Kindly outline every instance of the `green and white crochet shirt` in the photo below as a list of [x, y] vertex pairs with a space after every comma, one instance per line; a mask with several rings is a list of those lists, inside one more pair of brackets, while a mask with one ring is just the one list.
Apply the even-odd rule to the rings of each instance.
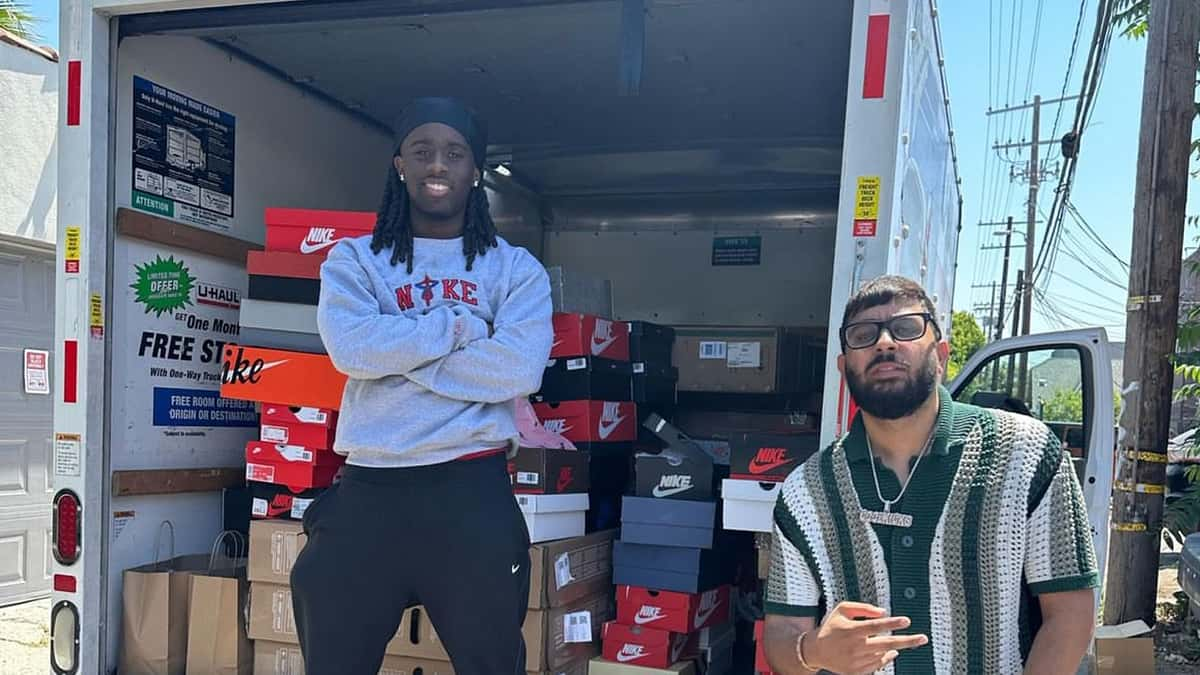
[[[842, 600], [870, 603], [913, 620], [908, 633], [929, 635], [929, 645], [903, 652], [883, 673], [941, 674], [1020, 673], [1041, 622], [1037, 595], [1096, 587], [1099, 581], [1091, 529], [1072, 459], [1046, 425], [1030, 417], [953, 402], [946, 388], [939, 388], [940, 402], [934, 441], [894, 511], [914, 516], [911, 528], [865, 524], [860, 518], [861, 509], [883, 511], [876, 492], [864, 426], [858, 417], [846, 436], [812, 457], [786, 480], [776, 507], [766, 605], [767, 614], [820, 617]], [[880, 491], [889, 498], [901, 489], [895, 474], [878, 462]]]

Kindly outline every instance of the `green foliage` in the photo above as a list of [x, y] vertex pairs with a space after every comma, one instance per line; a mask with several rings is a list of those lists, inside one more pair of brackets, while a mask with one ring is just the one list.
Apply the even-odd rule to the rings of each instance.
[[0, 0], [0, 28], [26, 40], [34, 40], [38, 37], [32, 28], [38, 22], [26, 3], [13, 0]]
[[1114, 11], [1112, 21], [1114, 26], [1121, 29], [1123, 36], [1133, 39], [1140, 39], [1145, 38], [1148, 32], [1148, 21], [1150, 6], [1150, 0], [1116, 0], [1113, 7]]
[[1083, 395], [1081, 390], [1073, 389], [1059, 389], [1053, 393], [1051, 397], [1041, 403], [1040, 418], [1045, 421], [1083, 423]]
[[954, 311], [952, 315], [951, 335], [950, 344], [951, 348], [947, 368], [946, 379], [952, 379], [958, 375], [962, 368], [974, 353], [986, 343], [986, 336], [971, 313], [963, 311]]

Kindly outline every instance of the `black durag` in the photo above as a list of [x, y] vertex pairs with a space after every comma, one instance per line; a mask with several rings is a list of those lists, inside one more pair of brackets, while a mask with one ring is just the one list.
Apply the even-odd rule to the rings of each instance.
[[440, 97], [417, 98], [406, 107], [397, 122], [395, 130], [398, 147], [416, 128], [429, 123], [441, 123], [454, 129], [462, 135], [471, 149], [477, 169], [484, 170], [487, 147], [487, 126], [464, 104], [456, 99]]

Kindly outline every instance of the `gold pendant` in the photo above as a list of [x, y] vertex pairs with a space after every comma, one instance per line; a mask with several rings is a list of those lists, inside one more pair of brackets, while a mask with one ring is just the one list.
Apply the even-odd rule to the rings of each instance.
[[913, 516], [908, 514], [898, 513], [893, 513], [889, 511], [875, 511], [860, 509], [860, 517], [863, 522], [869, 524], [875, 524], [894, 527], [907, 528], [912, 526], [913, 520]]

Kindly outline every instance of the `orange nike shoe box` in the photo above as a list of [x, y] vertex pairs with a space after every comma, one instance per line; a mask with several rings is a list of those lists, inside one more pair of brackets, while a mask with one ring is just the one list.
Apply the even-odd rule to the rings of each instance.
[[251, 442], [246, 445], [246, 479], [250, 481], [283, 485], [295, 493], [306, 489], [329, 487], [345, 461], [344, 456], [328, 451], [313, 450], [293, 445], [279, 445], [267, 442]]
[[265, 212], [266, 240], [264, 249], [268, 252], [283, 252], [314, 256], [325, 257], [332, 246], [342, 239], [366, 235], [373, 232], [378, 216], [373, 212], [357, 212], [280, 208], [267, 208]]
[[222, 376], [221, 395], [226, 398], [257, 401], [270, 401], [280, 405], [338, 410], [340, 406], [347, 377], [335, 369], [329, 357], [324, 355], [233, 345], [227, 345], [225, 349]]
[[250, 251], [247, 255], [247, 275], [254, 276], [279, 277], [293, 279], [320, 280], [320, 267], [323, 261], [322, 257], [304, 254], [297, 252], [263, 251]]
[[638, 424], [636, 404], [627, 402], [572, 401], [558, 403], [538, 403], [534, 405], [535, 412], [546, 429], [563, 436], [574, 443], [592, 443], [631, 442], [636, 440]]
[[629, 324], [589, 315], [557, 313], [553, 315], [554, 337], [551, 358], [593, 357], [626, 362], [630, 361], [630, 335]]
[[723, 586], [701, 593], [693, 594], [665, 591], [623, 585], [617, 587], [617, 623], [629, 626], [643, 626], [654, 629], [686, 634], [705, 628], [725, 624], [731, 618], [731, 586]]

